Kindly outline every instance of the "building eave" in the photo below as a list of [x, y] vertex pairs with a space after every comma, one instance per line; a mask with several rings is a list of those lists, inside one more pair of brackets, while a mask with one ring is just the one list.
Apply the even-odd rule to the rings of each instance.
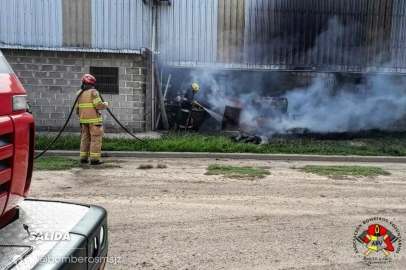
[[1, 44], [0, 42], [0, 49], [14, 49], [29, 50], [50, 51], [72, 52], [79, 52], [100, 53], [107, 53], [128, 54], [141, 54], [141, 50], [119, 49], [112, 49], [92, 48], [70, 47], [53, 47], [33, 46], [13, 45], [5, 44]]

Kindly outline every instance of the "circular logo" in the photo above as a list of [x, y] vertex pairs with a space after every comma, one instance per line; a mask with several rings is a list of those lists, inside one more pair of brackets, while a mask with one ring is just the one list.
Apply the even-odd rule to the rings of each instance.
[[358, 257], [364, 261], [370, 263], [388, 263], [395, 259], [398, 259], [402, 246], [402, 240], [400, 231], [396, 225], [391, 221], [385, 218], [379, 217], [374, 217], [365, 220], [356, 227], [353, 237], [353, 248]]

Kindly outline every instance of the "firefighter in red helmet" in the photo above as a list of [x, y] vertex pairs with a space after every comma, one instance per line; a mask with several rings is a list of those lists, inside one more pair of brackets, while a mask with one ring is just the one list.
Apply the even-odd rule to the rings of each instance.
[[99, 165], [104, 163], [100, 161], [101, 154], [102, 136], [104, 133], [102, 122], [102, 117], [99, 111], [108, 108], [108, 102], [103, 102], [100, 97], [99, 93], [94, 86], [96, 82], [95, 77], [89, 74], [85, 74], [82, 78], [81, 90], [77, 91], [76, 98], [82, 91], [76, 106], [76, 113], [79, 118], [81, 126], [81, 134], [82, 134], [80, 150], [80, 160], [82, 164], [89, 163], [89, 156], [91, 165]]

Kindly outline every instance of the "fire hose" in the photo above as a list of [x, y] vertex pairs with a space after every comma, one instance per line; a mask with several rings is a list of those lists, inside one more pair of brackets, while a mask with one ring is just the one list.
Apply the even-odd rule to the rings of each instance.
[[[75, 101], [73, 105], [69, 115], [64, 125], [54, 140], [50, 143], [46, 149], [41, 152], [41, 153], [34, 157], [34, 160], [40, 157], [41, 156], [51, 148], [54, 143], [55, 143], [62, 133], [67, 125], [72, 115], [75, 108], [76, 103], [77, 103], [79, 98], [84, 91], [84, 90], [80, 92]], [[107, 110], [116, 122], [129, 134], [134, 138], [144, 143], [149, 143], [140, 139], [135, 136], [123, 126], [110, 110], [108, 107]], [[104, 101], [101, 95], [100, 96], [101, 100], [104, 102]]]

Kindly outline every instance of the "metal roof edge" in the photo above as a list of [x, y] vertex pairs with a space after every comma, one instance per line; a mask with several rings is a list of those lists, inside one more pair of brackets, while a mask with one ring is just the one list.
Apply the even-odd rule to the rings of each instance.
[[17, 49], [32, 50], [53, 51], [74, 52], [82, 52], [103, 53], [109, 53], [130, 54], [141, 54], [141, 50], [121, 49], [110, 49], [90, 48], [68, 47], [52, 47], [34, 46], [12, 45], [4, 44], [0, 43], [0, 49]]

